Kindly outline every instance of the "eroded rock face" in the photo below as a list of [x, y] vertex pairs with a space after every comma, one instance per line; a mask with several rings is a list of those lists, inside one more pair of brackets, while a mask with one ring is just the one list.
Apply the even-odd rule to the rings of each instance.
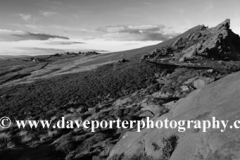
[[232, 59], [237, 60], [239, 59], [239, 55], [240, 47], [239, 48], [240, 39], [238, 35], [234, 34], [230, 28], [230, 21], [228, 18], [227, 20], [217, 26], [213, 28], [208, 29], [199, 34], [199, 39], [202, 39], [197, 43], [195, 44], [193, 48], [195, 48], [196, 54], [195, 52], [196, 55], [205, 56], [205, 55], [210, 58], [220, 59], [227, 60]]
[[[182, 133], [172, 129], [144, 129], [141, 133], [131, 132], [127, 132], [119, 142], [115, 146], [111, 152], [109, 158], [117, 154], [123, 154], [127, 156], [132, 156], [140, 151], [144, 152], [155, 159], [166, 156], [167, 152], [163, 150], [166, 146], [166, 141], [172, 136], [177, 137], [171, 141], [175, 140], [177, 144], [169, 159], [172, 160], [222, 160], [231, 160], [240, 159], [240, 139], [239, 130], [227, 128], [225, 132], [221, 132], [220, 129], [210, 129], [205, 133], [201, 130], [189, 129]], [[194, 91], [185, 98], [179, 100], [178, 102], [174, 104], [170, 112], [154, 120], [164, 120], [165, 118], [177, 120], [209, 120], [214, 117], [219, 120], [229, 120], [229, 124], [232, 124], [235, 119], [240, 119], [240, 110], [239, 106], [240, 102], [239, 98], [240, 94], [240, 72], [228, 76], [203, 88]]]
[[[189, 33], [186, 37], [181, 36], [169, 46], [163, 47], [167, 49], [165, 55], [171, 55], [174, 50], [174, 56], [172, 59], [173, 61], [178, 60], [176, 61], [182, 62], [190, 60], [201, 60], [202, 58], [206, 58], [214, 60], [238, 60], [240, 59], [239, 55], [240, 51], [240, 39], [238, 35], [233, 32], [230, 28], [230, 21], [229, 18], [215, 27], [211, 28], [206, 27], [202, 25], [194, 27], [182, 35]], [[156, 54], [149, 54], [149, 56], [145, 55], [145, 59], [149, 58], [149, 59], [153, 58], [154, 59], [158, 58], [159, 59], [163, 58], [161, 52], [153, 52]], [[162, 50], [161, 48], [157, 50]]]

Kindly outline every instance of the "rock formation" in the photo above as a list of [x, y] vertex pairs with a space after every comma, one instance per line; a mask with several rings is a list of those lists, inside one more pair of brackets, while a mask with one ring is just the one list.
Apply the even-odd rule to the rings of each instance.
[[[223, 22], [215, 27], [211, 28], [206, 27], [202, 25], [193, 28], [181, 35], [174, 42], [167, 46], [168, 50], [173, 50], [174, 52], [174, 60], [179, 60], [177, 61], [183, 62], [186, 60], [207, 58], [214, 60], [240, 60], [240, 40], [239, 36], [234, 33], [230, 28], [230, 20], [228, 19]], [[157, 52], [154, 52], [155, 54], [150, 53], [149, 56], [144, 56], [143, 59], [153, 58], [160, 57], [161, 59], [161, 53]], [[168, 51], [169, 52], [165, 54], [173, 54]], [[186, 34], [188, 36], [182, 36]], [[161, 48], [157, 50], [162, 50]]]

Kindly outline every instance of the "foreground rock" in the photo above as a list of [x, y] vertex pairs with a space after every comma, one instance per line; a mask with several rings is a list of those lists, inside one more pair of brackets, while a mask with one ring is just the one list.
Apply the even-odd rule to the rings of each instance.
[[[225, 132], [221, 132], [220, 129], [208, 129], [205, 134], [202, 130], [190, 129], [183, 133], [178, 132], [177, 130], [167, 129], [144, 129], [141, 133], [131, 132], [127, 132], [119, 142], [114, 147], [110, 154], [109, 159], [115, 155], [119, 155], [123, 154], [130, 157], [142, 152], [154, 159], [159, 159], [159, 157], [164, 157], [168, 154], [170, 160], [221, 160], [227, 160], [240, 159], [240, 137], [238, 129], [233, 129], [227, 128]], [[176, 120], [210, 120], [214, 117], [219, 120], [229, 120], [229, 124], [233, 124], [234, 121], [240, 119], [240, 110], [239, 106], [240, 102], [239, 95], [240, 97], [240, 73], [238, 72], [224, 78], [201, 89], [195, 91], [185, 98], [180, 100], [175, 104], [172, 107], [171, 111], [167, 114], [156, 119], [157, 120], [163, 120], [166, 118]], [[171, 139], [171, 143], [178, 144], [171, 149], [164, 150], [167, 146], [166, 140], [168, 140]]]

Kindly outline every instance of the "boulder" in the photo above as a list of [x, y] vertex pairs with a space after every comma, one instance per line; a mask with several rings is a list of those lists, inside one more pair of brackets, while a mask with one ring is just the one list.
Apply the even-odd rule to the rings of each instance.
[[199, 78], [193, 82], [193, 86], [198, 89], [203, 88], [205, 85], [210, 83], [214, 81], [214, 79], [206, 77], [201, 77]]

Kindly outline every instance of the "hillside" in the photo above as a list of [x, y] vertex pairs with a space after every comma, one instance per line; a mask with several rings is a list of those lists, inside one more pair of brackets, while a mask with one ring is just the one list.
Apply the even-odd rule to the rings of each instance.
[[[166, 119], [206, 119], [213, 116], [231, 120], [239, 119], [238, 110], [239, 75], [240, 65], [239, 57], [240, 49], [240, 38], [230, 28], [230, 21], [227, 20], [210, 29], [202, 25], [197, 26], [174, 38], [156, 45], [127, 51], [105, 54], [78, 55], [72, 54], [35, 57], [20, 59], [4, 60], [0, 62], [0, 117], [9, 116], [12, 120], [17, 119], [51, 119], [55, 122], [63, 117], [73, 120], [114, 120], [119, 118], [123, 120], [145, 120], [148, 116], [153, 120]], [[200, 131], [189, 130], [184, 133], [180, 133], [175, 130], [155, 129], [144, 129], [141, 133], [137, 133], [135, 128], [119, 129], [115, 127], [111, 129], [99, 129], [93, 133], [89, 130], [85, 130], [81, 128], [71, 129], [32, 129], [28, 128], [20, 130], [14, 125], [8, 129], [0, 129], [0, 160], [36, 160], [50, 160], [54, 159], [63, 160], [114, 160], [155, 159], [159, 160], [192, 159], [201, 160], [220, 159], [239, 159], [239, 138], [236, 134], [237, 130], [227, 130], [223, 135], [216, 129], [205, 134]]]

